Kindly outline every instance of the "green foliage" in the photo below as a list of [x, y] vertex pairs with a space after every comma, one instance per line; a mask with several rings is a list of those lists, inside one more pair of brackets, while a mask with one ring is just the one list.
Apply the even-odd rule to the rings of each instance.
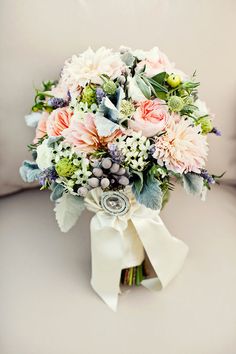
[[36, 89], [36, 93], [34, 101], [34, 104], [31, 110], [35, 112], [45, 110], [49, 112], [49, 114], [52, 110], [52, 107], [48, 106], [46, 102], [46, 98], [49, 97], [54, 97], [54, 96], [48, 93], [57, 83], [57, 81], [45, 81], [47, 82], [42, 82], [42, 86], [43, 86], [42, 90]]

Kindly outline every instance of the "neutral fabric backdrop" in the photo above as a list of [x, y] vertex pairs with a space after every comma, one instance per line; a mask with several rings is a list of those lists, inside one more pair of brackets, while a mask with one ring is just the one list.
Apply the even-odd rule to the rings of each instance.
[[235, 206], [236, 198], [235, 188], [215, 187], [205, 203], [186, 195], [180, 187], [176, 189], [170, 201], [161, 215], [171, 233], [189, 245], [190, 251], [183, 268], [176, 278], [162, 291], [155, 293], [141, 287], [126, 291], [120, 298], [117, 313], [112, 312], [93, 291], [90, 285], [90, 246], [89, 223], [92, 214], [85, 212], [75, 227], [67, 234], [60, 233], [57, 225], [47, 191], [26, 191], [19, 194], [0, 199], [0, 223], [1, 227], [0, 246], [0, 354], [7, 354], [236, 354], [236, 348], [236, 239], [235, 230], [236, 210]]
[[24, 0], [0, 0], [0, 49], [1, 53], [0, 66], [0, 88], [1, 92], [0, 119], [0, 194], [6, 194], [27, 185], [22, 182], [18, 174], [18, 169], [23, 159], [30, 157], [25, 147], [32, 140], [33, 131], [25, 125], [23, 117], [29, 112], [33, 100], [34, 88], [39, 86], [42, 80], [57, 78], [61, 67], [65, 59], [91, 46], [95, 49], [103, 45], [117, 49], [122, 44], [136, 48], [149, 49], [157, 44], [185, 73], [191, 74], [196, 68], [201, 85], [200, 91], [201, 96], [216, 115], [215, 123], [223, 132], [223, 138], [211, 137], [210, 142], [209, 170], [216, 173], [228, 170], [225, 179], [235, 183], [236, 160], [235, 156], [236, 146], [236, 122], [235, 118], [236, 112], [235, 94], [236, 84], [236, 49], [234, 42], [236, 31], [236, 0], [112, 0], [42, 0], [38, 1]]

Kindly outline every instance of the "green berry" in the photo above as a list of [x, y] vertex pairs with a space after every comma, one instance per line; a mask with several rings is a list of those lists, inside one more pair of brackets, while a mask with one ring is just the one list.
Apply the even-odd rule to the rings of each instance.
[[175, 88], [180, 85], [181, 81], [181, 79], [179, 75], [171, 74], [170, 74], [167, 79], [167, 83], [173, 88]]
[[67, 158], [62, 158], [56, 165], [55, 169], [59, 176], [66, 177], [68, 177], [72, 176], [77, 169], [77, 167], [73, 165], [72, 161]]
[[89, 107], [93, 104], [97, 102], [96, 96], [96, 92], [94, 88], [91, 86], [89, 85], [85, 87], [82, 93], [82, 97], [81, 102], [86, 103]]
[[105, 82], [102, 87], [105, 93], [111, 95], [113, 95], [116, 91], [117, 88], [115, 83], [111, 80], [109, 80]]
[[203, 134], [207, 134], [211, 132], [213, 128], [213, 126], [212, 121], [208, 118], [210, 117], [202, 117], [197, 120], [197, 125], [201, 125], [202, 132]]
[[182, 98], [178, 96], [171, 96], [169, 100], [168, 101], [168, 105], [170, 110], [174, 112], [179, 112], [183, 109], [184, 105], [184, 102]]

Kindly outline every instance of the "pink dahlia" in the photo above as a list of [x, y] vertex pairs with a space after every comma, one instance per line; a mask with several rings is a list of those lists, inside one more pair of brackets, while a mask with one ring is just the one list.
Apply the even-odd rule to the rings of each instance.
[[105, 147], [110, 143], [114, 141], [117, 137], [121, 135], [121, 130], [119, 129], [112, 133], [111, 135], [104, 137], [99, 136], [95, 123], [95, 116], [91, 113], [87, 113], [82, 120], [75, 118], [72, 119], [69, 128], [63, 131], [63, 135], [65, 138], [65, 142], [66, 142], [74, 146], [78, 151], [90, 153], [95, 151], [99, 149]]
[[207, 141], [205, 136], [201, 135], [201, 131], [199, 126], [193, 126], [191, 121], [187, 119], [181, 118], [175, 114], [169, 122], [166, 128], [166, 133], [160, 136], [155, 138], [155, 151], [153, 155], [157, 160], [160, 165], [165, 165], [167, 169], [177, 173], [184, 173], [191, 172], [200, 173], [200, 169], [204, 167], [208, 149]]
[[59, 108], [53, 111], [49, 116], [47, 122], [47, 132], [49, 136], [58, 136], [62, 135], [63, 130], [68, 128], [69, 127], [71, 118], [73, 113], [67, 108], [69, 107], [65, 107], [63, 108]]
[[147, 100], [140, 102], [133, 116], [133, 120], [129, 120], [129, 127], [135, 131], [141, 131], [143, 135], [147, 137], [151, 137], [155, 135], [164, 129], [169, 119], [169, 115], [167, 106], [165, 102], [159, 99], [153, 100]]

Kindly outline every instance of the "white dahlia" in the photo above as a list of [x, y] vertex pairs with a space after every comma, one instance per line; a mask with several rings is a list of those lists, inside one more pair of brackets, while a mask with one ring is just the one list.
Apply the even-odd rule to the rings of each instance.
[[180, 117], [176, 115], [170, 120], [165, 130], [164, 134], [156, 138], [155, 145], [155, 151], [153, 156], [161, 166], [165, 165], [167, 169], [180, 174], [190, 172], [200, 173], [202, 168], [205, 166], [205, 161], [207, 157], [208, 147], [206, 136], [201, 135], [201, 128], [198, 126], [193, 126], [192, 121]]
[[66, 61], [62, 73], [62, 79], [67, 85], [71, 90], [76, 90], [79, 85], [83, 87], [89, 82], [96, 84], [102, 84], [103, 82], [100, 77], [101, 73], [107, 75], [112, 79], [114, 79], [121, 75], [122, 67], [123, 69], [124, 64], [121, 59], [119, 53], [115, 53], [110, 49], [104, 48], [106, 47], [102, 47], [95, 52], [90, 48], [78, 56], [74, 55], [73, 54], [72, 58]]

